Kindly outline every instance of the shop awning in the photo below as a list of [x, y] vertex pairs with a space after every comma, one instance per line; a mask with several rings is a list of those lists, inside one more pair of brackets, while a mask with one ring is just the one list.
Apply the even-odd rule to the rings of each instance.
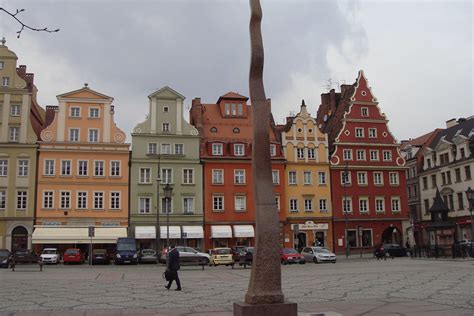
[[135, 238], [138, 239], [155, 239], [156, 237], [156, 227], [154, 226], [136, 226], [135, 229]]
[[214, 225], [216, 226], [211, 226], [211, 238], [232, 238], [232, 231], [231, 226], [225, 225]]
[[254, 227], [251, 225], [235, 225], [233, 226], [234, 232], [234, 237], [239, 238], [254, 237], [255, 233], [254, 232]]
[[183, 226], [182, 228], [183, 234], [183, 238], [186, 239], [200, 239], [204, 238], [204, 234], [203, 227], [201, 226]]
[[[32, 244], [89, 244], [91, 240], [88, 236], [88, 227], [36, 227], [32, 236]], [[97, 244], [115, 244], [118, 237], [127, 237], [127, 227], [95, 227], [95, 236], [92, 237], [92, 243]]]
[[[181, 228], [178, 226], [169, 226], [169, 238], [172, 239], [181, 239]], [[165, 239], [167, 238], [167, 226], [160, 226], [160, 238]]]

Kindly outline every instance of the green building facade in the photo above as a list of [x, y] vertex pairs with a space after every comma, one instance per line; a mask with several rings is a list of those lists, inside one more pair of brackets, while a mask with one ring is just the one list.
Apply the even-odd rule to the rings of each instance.
[[[130, 235], [136, 238], [141, 249], [149, 248], [161, 250], [166, 246], [168, 231], [170, 244], [202, 248], [203, 238], [202, 168], [199, 155], [200, 137], [197, 130], [183, 119], [183, 102], [185, 97], [168, 87], [163, 87], [149, 96], [149, 113], [145, 121], [135, 127], [132, 134], [131, 172], [130, 179]], [[168, 183], [172, 190], [171, 199], [166, 199], [164, 189]]]

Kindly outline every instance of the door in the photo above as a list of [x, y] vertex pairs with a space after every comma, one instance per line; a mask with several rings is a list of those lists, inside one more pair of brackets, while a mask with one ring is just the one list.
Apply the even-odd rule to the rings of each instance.
[[12, 234], [12, 240], [11, 251], [14, 252], [17, 250], [24, 250], [28, 249], [28, 231], [22, 226], [18, 226], [13, 229]]
[[325, 245], [325, 239], [324, 232], [316, 232], [315, 235], [315, 245], [318, 246], [324, 247]]
[[306, 233], [302, 232], [299, 232], [297, 235], [296, 243], [295, 248], [296, 249], [297, 249], [300, 253], [302, 249], [307, 246], [307, 242]]

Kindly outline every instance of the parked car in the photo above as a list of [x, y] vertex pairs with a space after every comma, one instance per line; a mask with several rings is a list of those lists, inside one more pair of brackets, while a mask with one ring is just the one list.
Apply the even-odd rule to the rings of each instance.
[[326, 248], [322, 247], [304, 247], [301, 253], [304, 257], [306, 262], [312, 262], [316, 263], [327, 262], [336, 263], [337, 257], [336, 259], [336, 255]]
[[74, 248], [68, 248], [64, 253], [63, 258], [63, 262], [64, 264], [77, 263], [81, 264], [85, 262], [85, 255], [80, 249]]
[[299, 253], [295, 249], [291, 248], [283, 248], [281, 251], [281, 263], [285, 265], [288, 264], [296, 263], [303, 264], [305, 263], [305, 259], [304, 256]]
[[12, 257], [12, 261], [16, 264], [21, 263], [36, 263], [41, 262], [41, 260], [39, 256], [32, 250], [18, 250], [16, 251], [15, 251]]
[[60, 260], [60, 256], [57, 248], [44, 248], [40, 256], [42, 262], [45, 263], [58, 264]]
[[0, 249], [0, 268], [7, 268], [10, 266], [11, 258], [12, 255], [10, 251], [6, 249]]
[[92, 251], [92, 255], [91, 260], [92, 265], [99, 264], [109, 264], [110, 262], [110, 257], [106, 249], [95, 249]]
[[239, 252], [238, 259], [238, 264], [239, 266], [243, 266], [245, 269], [249, 264], [249, 266], [252, 265], [253, 261], [253, 259], [254, 247], [245, 247]]
[[[211, 255], [201, 252], [199, 252], [193, 248], [189, 247], [181, 246], [175, 246], [180, 255], [180, 265], [208, 265], [211, 260]], [[168, 249], [163, 249], [160, 256], [159, 262], [165, 264], [166, 260]]]
[[231, 247], [234, 263], [238, 263], [240, 258], [240, 252], [246, 248], [246, 246], [233, 246], [235, 247]]
[[135, 238], [117, 238], [117, 249], [115, 258], [114, 262], [116, 265], [121, 264], [132, 264], [136, 265], [138, 262], [138, 256]]
[[474, 257], [474, 241], [472, 240], [462, 239], [464, 240], [459, 240], [459, 241], [455, 243], [455, 248], [457, 248], [459, 253], [459, 256], [469, 256]]
[[392, 243], [385, 243], [387, 244], [383, 244], [382, 246], [386, 254], [391, 257], [400, 257], [407, 256], [408, 254], [407, 249], [404, 247], [398, 244]]
[[156, 251], [152, 249], [143, 249], [139, 252], [138, 259], [140, 264], [147, 263], [152, 263], [156, 264], [158, 260]]
[[211, 255], [211, 261], [210, 266], [215, 265], [213, 266], [221, 265], [232, 266], [232, 268], [234, 267], [234, 263], [233, 256], [231, 248], [215, 248], [210, 251]]

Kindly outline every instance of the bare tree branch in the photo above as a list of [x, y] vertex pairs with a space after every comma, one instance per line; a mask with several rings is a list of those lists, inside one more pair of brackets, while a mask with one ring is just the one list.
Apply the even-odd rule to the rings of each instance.
[[22, 32], [25, 28], [34, 31], [41, 32], [45, 32], [52, 33], [60, 31], [60, 29], [51, 30], [46, 27], [42, 28], [37, 28], [31, 27], [22, 22], [17, 16], [20, 13], [25, 11], [25, 9], [20, 9], [19, 11], [17, 8], [15, 13], [13, 13], [1, 7], [0, 6], [0, 11], [2, 11], [9, 15], [18, 22], [21, 26], [20, 30], [16, 32], [18, 33], [17, 38], [20, 38], [20, 36]]

